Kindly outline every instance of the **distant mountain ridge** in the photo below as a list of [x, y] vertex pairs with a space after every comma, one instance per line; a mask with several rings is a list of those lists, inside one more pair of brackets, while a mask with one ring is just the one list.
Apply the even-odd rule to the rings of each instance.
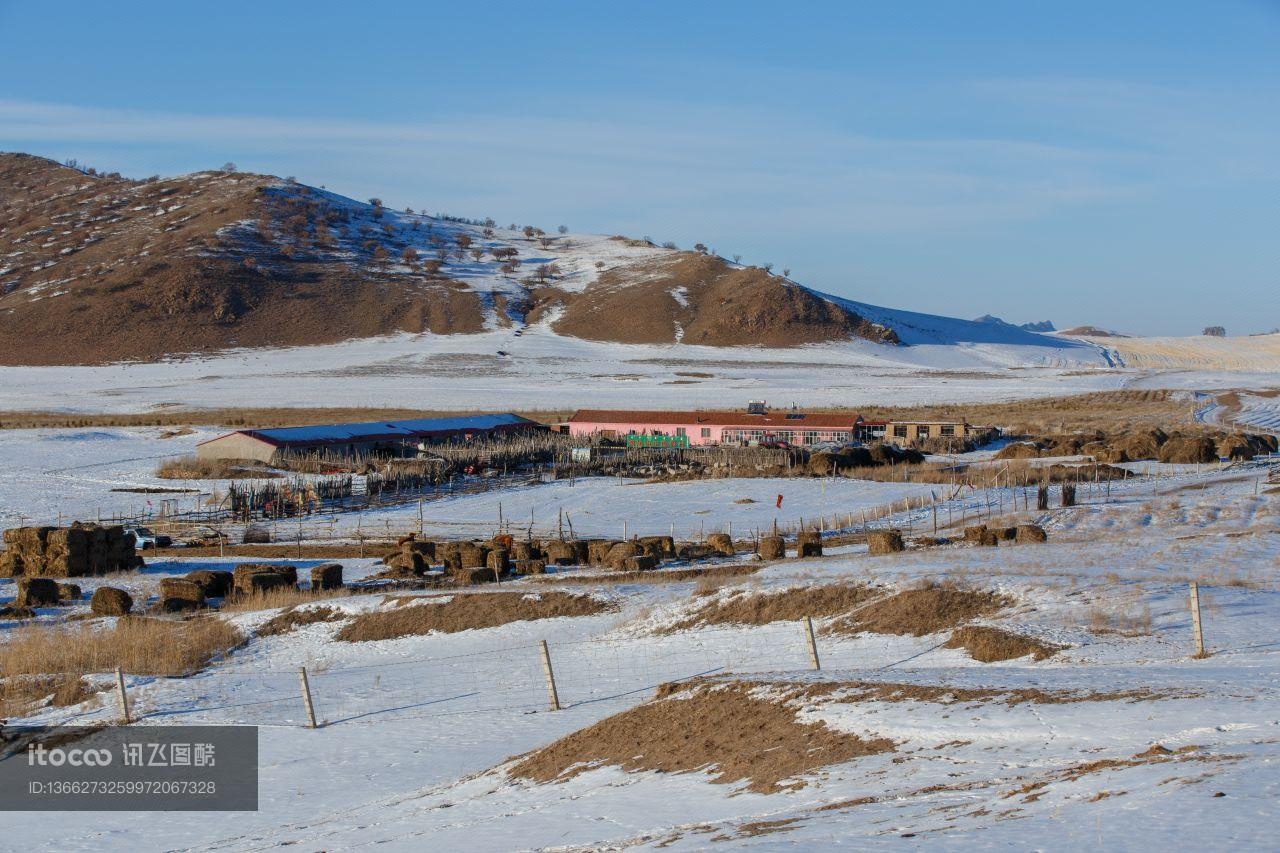
[[738, 265], [698, 247], [692, 252], [619, 236], [589, 235], [392, 210], [373, 198], [366, 204], [284, 178], [221, 170], [137, 181], [86, 172], [27, 154], [0, 154], [0, 364], [79, 364], [155, 360], [228, 349], [314, 345], [401, 333], [459, 335], [543, 325], [556, 335], [623, 344], [782, 348], [849, 342], [889, 354], [899, 345], [925, 344], [1031, 348], [1033, 363], [1071, 361], [1090, 346], [1037, 335], [1018, 328], [880, 308], [817, 292], [764, 268]]

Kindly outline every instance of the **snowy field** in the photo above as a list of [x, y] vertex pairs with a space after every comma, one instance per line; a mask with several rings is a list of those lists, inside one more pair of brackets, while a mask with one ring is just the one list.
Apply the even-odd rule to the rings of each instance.
[[[250, 722], [261, 726], [261, 811], [234, 815], [191, 813], [174, 820], [127, 814], [10, 815], [7, 836], [39, 850], [467, 849], [472, 850], [643, 848], [704, 849], [715, 836], [762, 848], [923, 844], [948, 848], [1275, 849], [1280, 750], [1280, 594], [1273, 571], [1280, 550], [1280, 497], [1266, 491], [1260, 466], [1212, 467], [1084, 495], [1084, 506], [1033, 514], [1051, 533], [1048, 545], [930, 549], [874, 559], [857, 546], [833, 557], [774, 563], [714, 595], [852, 581], [896, 588], [923, 578], [947, 578], [1012, 595], [1017, 605], [985, 621], [1068, 647], [1045, 661], [976, 662], [962, 651], [939, 648], [942, 636], [825, 635], [818, 619], [823, 670], [809, 671], [801, 623], [687, 629], [671, 635], [654, 634], [707, 599], [692, 597], [693, 583], [596, 584], [584, 573], [580, 587], [617, 604], [616, 612], [377, 642], [345, 643], [332, 639], [339, 623], [312, 624], [285, 635], [254, 638], [224, 661], [190, 679], [130, 678], [131, 696], [147, 724]], [[599, 767], [562, 783], [537, 784], [507, 776], [507, 760], [644, 701], [661, 681], [709, 672], [798, 681], [860, 681], [1012, 691], [1033, 687], [1052, 695], [1136, 691], [1127, 697], [1061, 702], [908, 698], [815, 703], [799, 715], [839, 731], [892, 739], [895, 750], [803, 773], [804, 787], [775, 794], [750, 793], [697, 772], [677, 775]], [[1185, 581], [1200, 579], [1210, 658], [1193, 661]], [[305, 730], [296, 689], [296, 666], [309, 667], [323, 729]], [[565, 710], [549, 712], [536, 647], [548, 639]], [[52, 710], [44, 719], [107, 719], [115, 712], [110, 703]], [[378, 594], [336, 600], [350, 614], [393, 607]], [[504, 585], [531, 593], [572, 587], [525, 580]], [[248, 631], [272, 615], [265, 611], [232, 617]], [[1134, 759], [1157, 744], [1171, 751], [1172, 758]], [[368, 573], [371, 561], [347, 561], [349, 578]], [[149, 567], [153, 575], [192, 567], [170, 562]]]
[[[0, 430], [0, 451], [8, 461], [0, 475], [0, 527], [19, 526], [19, 522], [51, 524], [73, 520], [91, 520], [112, 514], [145, 514], [149, 504], [158, 513], [162, 501], [172, 501], [178, 509], [189, 510], [216, 491], [225, 492], [227, 481], [188, 481], [160, 479], [153, 472], [164, 459], [194, 454], [196, 443], [224, 432], [207, 428], [166, 438], [166, 428], [95, 428], [75, 429]], [[120, 490], [167, 489], [184, 491], [153, 493]]]

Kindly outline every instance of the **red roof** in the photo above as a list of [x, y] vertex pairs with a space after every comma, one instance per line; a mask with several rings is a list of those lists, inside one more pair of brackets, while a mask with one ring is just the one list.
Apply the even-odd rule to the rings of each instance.
[[809, 413], [787, 410], [776, 410], [761, 414], [751, 414], [740, 411], [653, 411], [631, 410], [579, 410], [569, 419], [571, 423], [612, 424], [698, 425], [740, 427], [850, 429], [861, 419], [855, 414]]

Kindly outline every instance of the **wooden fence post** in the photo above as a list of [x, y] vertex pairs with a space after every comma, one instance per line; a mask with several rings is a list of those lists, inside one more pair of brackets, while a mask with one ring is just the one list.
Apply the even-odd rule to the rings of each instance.
[[1205, 649], [1203, 637], [1201, 614], [1197, 582], [1193, 581], [1190, 584], [1190, 603], [1195, 651], [1194, 657], [1198, 659], [1205, 658], [1209, 656]]
[[806, 637], [810, 661], [812, 669], [817, 670], [821, 669], [814, 631], [811, 617], [806, 617], [805, 623], [806, 629]]
[[117, 667], [115, 671], [117, 688], [121, 714], [124, 724], [131, 724], [132, 718], [123, 673], [121, 668]]
[[313, 729], [317, 728], [317, 724], [314, 709], [308, 678], [305, 667], [299, 667], [299, 674], [301, 693], [308, 721], [308, 727]]
[[547, 642], [542, 640], [540, 646], [542, 664], [547, 686], [550, 709], [554, 711], [561, 710], [556, 684]]

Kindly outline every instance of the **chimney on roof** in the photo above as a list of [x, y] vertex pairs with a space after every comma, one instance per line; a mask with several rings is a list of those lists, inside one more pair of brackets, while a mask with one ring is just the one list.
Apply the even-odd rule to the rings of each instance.
[[760, 400], [752, 400], [748, 402], [747, 410], [747, 414], [756, 415], [766, 415], [767, 407], [766, 401]]

